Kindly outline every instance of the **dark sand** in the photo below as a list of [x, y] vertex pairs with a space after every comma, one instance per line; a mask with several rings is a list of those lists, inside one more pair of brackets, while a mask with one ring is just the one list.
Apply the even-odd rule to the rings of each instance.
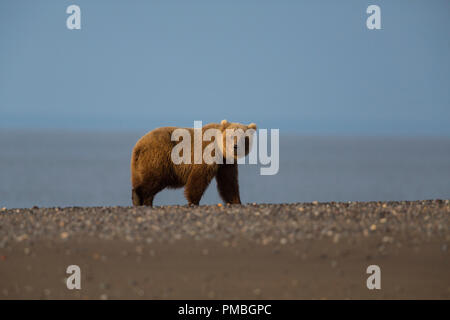
[[[51, 299], [83, 298], [92, 299], [138, 298], [153, 299], [285, 299], [358, 298], [369, 299], [392, 298], [450, 298], [450, 200], [402, 202], [272, 204], [268, 205], [132, 208], [127, 207], [0, 209], [0, 298]], [[68, 290], [65, 283], [67, 265], [80, 265], [82, 290]], [[373, 264], [381, 267], [381, 290], [368, 290], [366, 286], [366, 267]]]

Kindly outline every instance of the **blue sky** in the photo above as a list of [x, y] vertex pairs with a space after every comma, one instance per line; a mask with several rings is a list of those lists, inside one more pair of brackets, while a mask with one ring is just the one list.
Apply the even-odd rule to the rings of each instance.
[[[224, 119], [246, 123], [253, 122], [264, 128], [280, 128], [281, 132], [320, 135], [419, 135], [450, 136], [450, 0], [343, 1], [255, 1], [244, 0], [124, 1], [2, 0], [0, 7], [0, 128], [10, 128], [98, 130], [141, 130], [168, 125], [193, 126], [193, 121], [216, 122]], [[66, 7], [74, 3], [81, 7], [82, 30], [67, 30], [66, 25]], [[367, 30], [366, 25], [366, 7], [374, 3], [381, 7], [382, 30]]]

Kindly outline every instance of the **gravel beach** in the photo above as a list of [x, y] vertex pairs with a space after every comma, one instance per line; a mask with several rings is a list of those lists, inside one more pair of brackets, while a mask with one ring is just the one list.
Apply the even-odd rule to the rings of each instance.
[[[252, 299], [345, 299], [422, 298], [450, 299], [450, 200], [431, 200], [407, 202], [367, 202], [224, 205], [189, 207], [185, 206], [145, 207], [80, 207], [60, 208], [0, 209], [0, 299]], [[69, 290], [66, 286], [66, 267], [77, 264], [81, 269], [81, 290]], [[381, 290], [369, 290], [365, 283], [370, 275], [365, 272], [369, 265], [378, 265], [381, 269]]]

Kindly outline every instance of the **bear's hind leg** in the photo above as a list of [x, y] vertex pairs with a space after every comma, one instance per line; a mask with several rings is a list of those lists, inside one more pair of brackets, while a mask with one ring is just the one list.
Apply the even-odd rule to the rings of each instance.
[[185, 187], [185, 196], [188, 201], [188, 205], [198, 205], [205, 191], [209, 185], [213, 177], [203, 166], [199, 166], [192, 170], [191, 174], [190, 174]]
[[239, 192], [238, 175], [238, 169], [237, 162], [233, 164], [224, 164], [220, 167], [216, 176], [217, 185], [219, 193], [221, 197], [226, 204], [241, 204], [240, 196]]
[[143, 186], [133, 189], [133, 193], [132, 196], [133, 200], [133, 204], [136, 206], [153, 206], [153, 200], [155, 195], [164, 188], [160, 185], [155, 184], [151, 184], [149, 185]]
[[133, 188], [132, 191], [132, 202], [134, 206], [139, 206], [143, 205], [143, 201], [141, 193], [141, 189], [139, 188]]
[[152, 207], [153, 205], [153, 203], [154, 195], [150, 195], [148, 196], [144, 199], [143, 204], [144, 206], [148, 206]]

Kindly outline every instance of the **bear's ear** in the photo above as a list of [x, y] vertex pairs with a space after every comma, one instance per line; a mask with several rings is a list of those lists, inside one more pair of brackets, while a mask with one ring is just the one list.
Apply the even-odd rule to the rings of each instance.
[[252, 123], [248, 125], [249, 130], [250, 129], [252, 129], [256, 130], [257, 129], [257, 125], [254, 123]]
[[228, 125], [228, 121], [224, 119], [224, 120], [221, 121], [221, 125], [224, 126]]

